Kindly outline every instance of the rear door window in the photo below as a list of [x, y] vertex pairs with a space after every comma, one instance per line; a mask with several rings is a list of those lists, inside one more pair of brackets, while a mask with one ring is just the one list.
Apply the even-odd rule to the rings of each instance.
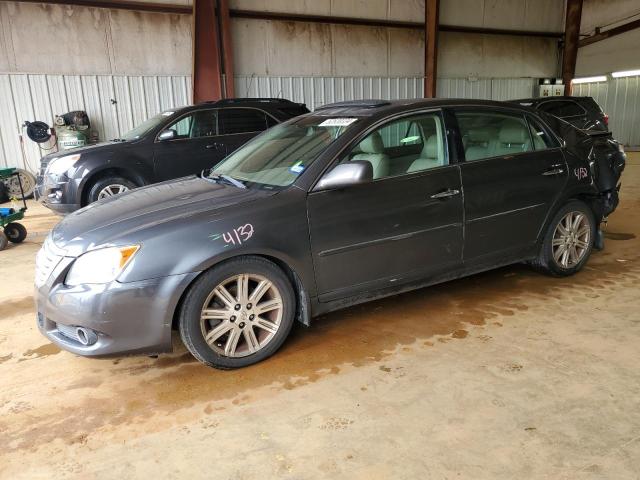
[[520, 115], [497, 112], [479, 111], [458, 111], [456, 115], [463, 140], [466, 161], [475, 161], [493, 157], [505, 156], [532, 151], [533, 147], [529, 127], [524, 117]]
[[566, 101], [559, 100], [555, 101], [543, 102], [539, 107], [540, 110], [561, 118], [571, 117], [584, 115], [586, 112], [584, 108], [572, 101]]
[[223, 135], [249, 133], [262, 131], [268, 128], [266, 113], [258, 109], [248, 108], [228, 108], [226, 109], [220, 109], [218, 114], [219, 122], [219, 133]]
[[547, 131], [538, 120], [528, 116], [529, 127], [530, 127], [533, 144], [535, 150], [542, 150], [551, 148], [555, 148], [559, 146], [557, 142]]

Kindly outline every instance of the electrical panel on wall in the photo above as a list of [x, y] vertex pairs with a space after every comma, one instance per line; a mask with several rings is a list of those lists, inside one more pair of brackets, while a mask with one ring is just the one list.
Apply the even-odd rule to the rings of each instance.
[[562, 96], [565, 92], [565, 85], [563, 84], [561, 79], [553, 79], [545, 78], [539, 80], [538, 91], [538, 96], [541, 97]]

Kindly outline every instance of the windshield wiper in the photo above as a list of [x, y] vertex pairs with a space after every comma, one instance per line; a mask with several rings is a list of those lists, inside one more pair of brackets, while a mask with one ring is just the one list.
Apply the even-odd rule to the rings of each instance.
[[114, 142], [124, 142], [128, 141], [125, 139], [119, 138], [115, 138], [109, 141]]
[[230, 176], [223, 174], [212, 172], [209, 176], [205, 176], [203, 170], [202, 178], [214, 180], [223, 180], [227, 183], [232, 185], [238, 188], [245, 189], [248, 187], [245, 184], [238, 180]]

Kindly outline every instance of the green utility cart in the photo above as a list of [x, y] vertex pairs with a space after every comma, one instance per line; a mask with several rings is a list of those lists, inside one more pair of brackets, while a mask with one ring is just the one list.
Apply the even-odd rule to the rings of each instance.
[[21, 243], [27, 237], [27, 230], [21, 223], [17, 223], [18, 220], [22, 220], [27, 207], [24, 192], [18, 171], [14, 168], [0, 169], [0, 181], [15, 176], [20, 187], [23, 206], [17, 210], [14, 208], [4, 208], [0, 207], [0, 226], [3, 230], [0, 230], [0, 250], [4, 250], [9, 242], [16, 243]]

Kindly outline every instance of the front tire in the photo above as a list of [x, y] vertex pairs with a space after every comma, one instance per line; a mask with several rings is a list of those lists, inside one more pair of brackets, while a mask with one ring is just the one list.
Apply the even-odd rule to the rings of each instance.
[[596, 232], [595, 218], [592, 211], [584, 202], [577, 200], [571, 200], [559, 210], [548, 225], [538, 257], [533, 263], [538, 270], [554, 276], [570, 276], [581, 270], [587, 261], [592, 251]]
[[137, 187], [135, 183], [123, 177], [117, 176], [110, 176], [97, 180], [91, 187], [87, 196], [88, 204], [106, 198], [120, 194]]
[[278, 350], [288, 335], [294, 322], [295, 308], [295, 296], [290, 282], [282, 270], [271, 262], [257, 257], [242, 257], [221, 264], [204, 273], [190, 288], [185, 298], [179, 314], [179, 328], [181, 337], [185, 345], [195, 358], [206, 365], [221, 369], [231, 369], [245, 367], [266, 359]]

